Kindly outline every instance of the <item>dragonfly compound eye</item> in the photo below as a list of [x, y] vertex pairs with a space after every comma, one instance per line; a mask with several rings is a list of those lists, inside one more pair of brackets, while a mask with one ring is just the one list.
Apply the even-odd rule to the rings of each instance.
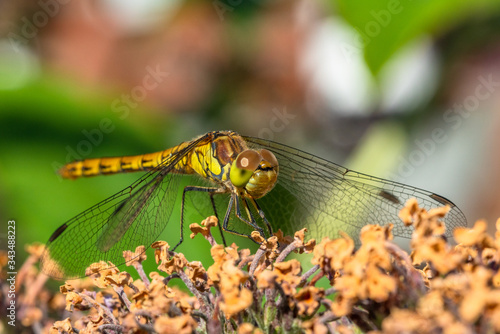
[[257, 151], [248, 149], [240, 153], [232, 164], [230, 172], [230, 179], [233, 184], [237, 187], [244, 187], [251, 177], [254, 171], [256, 170], [263, 158]]
[[259, 150], [263, 160], [268, 162], [270, 168], [276, 168], [277, 170], [278, 165], [278, 161], [274, 154], [268, 150], [267, 149], [266, 149]]

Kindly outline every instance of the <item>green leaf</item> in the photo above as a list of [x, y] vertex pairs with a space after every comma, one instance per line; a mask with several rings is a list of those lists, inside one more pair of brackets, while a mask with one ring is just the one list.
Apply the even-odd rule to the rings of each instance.
[[438, 36], [469, 18], [479, 15], [489, 13], [495, 9], [500, 9], [500, 2], [493, 0], [480, 0], [476, 1], [462, 0], [359, 0], [355, 1], [349, 0], [339, 0], [337, 8], [340, 15], [361, 34], [361, 39], [353, 39], [352, 46], [364, 50], [365, 61], [373, 74], [377, 75], [383, 66], [392, 55], [408, 42], [419, 36], [426, 35]]

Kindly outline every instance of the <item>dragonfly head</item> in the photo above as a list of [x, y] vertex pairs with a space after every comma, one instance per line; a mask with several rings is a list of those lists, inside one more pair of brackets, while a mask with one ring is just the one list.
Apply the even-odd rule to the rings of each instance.
[[279, 169], [278, 162], [273, 153], [265, 149], [258, 150], [248, 149], [239, 154], [232, 164], [230, 171], [230, 179], [233, 185], [238, 188], [242, 188], [246, 190], [248, 194], [254, 198], [260, 198], [272, 190], [276, 183]]

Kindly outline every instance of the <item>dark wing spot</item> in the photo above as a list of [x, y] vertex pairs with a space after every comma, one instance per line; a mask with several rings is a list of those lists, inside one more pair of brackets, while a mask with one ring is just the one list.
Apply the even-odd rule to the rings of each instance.
[[60, 236], [65, 230], [68, 227], [66, 223], [57, 228], [57, 229], [51, 236], [49, 240], [49, 242], [52, 242]]
[[395, 204], [401, 204], [401, 203], [397, 197], [391, 193], [385, 190], [383, 190], [378, 194], [382, 197]]
[[436, 201], [444, 205], [449, 205], [451, 207], [455, 207], [456, 205], [447, 199], [441, 196], [436, 194], [433, 194], [428, 197], [430, 197]]
[[120, 210], [125, 206], [126, 202], [127, 201], [123, 201], [123, 202], [119, 204], [110, 216], [108, 220], [109, 220], [113, 217], [117, 215]]

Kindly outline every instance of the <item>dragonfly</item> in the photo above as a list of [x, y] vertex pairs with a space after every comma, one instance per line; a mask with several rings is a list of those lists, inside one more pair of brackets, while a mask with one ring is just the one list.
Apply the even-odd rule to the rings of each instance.
[[[397, 215], [409, 198], [416, 198], [420, 206], [427, 209], [448, 205], [450, 210], [444, 219], [447, 229], [446, 236], [450, 238], [453, 228], [467, 225], [466, 218], [460, 209], [448, 199], [429, 191], [357, 172], [292, 147], [268, 140], [241, 135], [232, 131], [213, 131], [163, 151], [143, 155], [88, 159], [68, 163], [59, 170], [61, 176], [68, 179], [140, 171], [147, 172], [131, 185], [84, 211], [60, 226], [50, 237], [41, 260], [42, 271], [53, 278], [64, 279], [83, 277], [88, 266], [99, 261], [120, 265], [125, 262], [122, 256], [123, 250], [132, 250], [141, 245], [148, 246], [155, 241], [170, 222], [179, 196], [180, 200], [180, 235], [174, 250], [183, 242], [183, 231], [187, 209], [193, 209], [206, 216], [214, 215], [218, 218], [221, 235], [225, 245], [224, 232], [247, 237], [255, 230], [267, 238], [280, 228], [288, 236], [306, 226], [310, 237], [321, 239], [326, 236], [336, 238], [341, 230], [359, 243], [358, 235], [362, 227], [368, 224], [394, 224], [393, 235], [405, 238], [411, 238], [412, 228], [406, 227]], [[187, 184], [181, 186], [182, 180], [187, 177]]]

